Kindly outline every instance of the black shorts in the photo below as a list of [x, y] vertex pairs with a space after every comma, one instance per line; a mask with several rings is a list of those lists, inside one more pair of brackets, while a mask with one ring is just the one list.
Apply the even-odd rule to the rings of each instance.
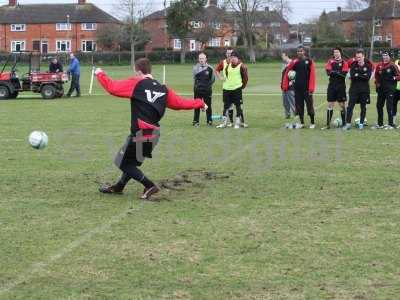
[[242, 104], [243, 102], [242, 92], [242, 88], [239, 88], [235, 90], [223, 90], [223, 102], [226, 103], [235, 104], [233, 103], [238, 103]]
[[350, 91], [349, 94], [349, 101], [355, 104], [370, 104], [370, 92], [362, 91]]
[[330, 84], [328, 85], [327, 94], [327, 101], [330, 102], [345, 102], [347, 101], [346, 86], [342, 84], [341, 85], [335, 84]]
[[129, 135], [127, 138], [125, 143], [118, 152], [114, 160], [116, 166], [121, 169], [129, 165], [141, 166], [145, 158], [152, 158], [152, 152], [157, 144], [159, 140], [159, 136], [151, 139], [136, 138], [134, 135]]

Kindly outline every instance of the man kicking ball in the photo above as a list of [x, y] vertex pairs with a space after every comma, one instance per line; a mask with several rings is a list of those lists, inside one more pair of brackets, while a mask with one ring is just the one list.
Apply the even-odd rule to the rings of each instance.
[[207, 106], [202, 99], [185, 99], [179, 96], [172, 90], [154, 80], [151, 74], [151, 66], [150, 61], [146, 58], [142, 58], [136, 61], [135, 66], [136, 76], [130, 78], [125, 80], [113, 80], [101, 69], [96, 69], [95, 73], [99, 82], [107, 92], [115, 96], [130, 99], [131, 109], [131, 132], [124, 145], [118, 153], [115, 159], [115, 164], [120, 168], [123, 173], [118, 182], [113, 185], [104, 185], [99, 189], [101, 193], [117, 194], [121, 194], [131, 178], [140, 183], [144, 186], [144, 191], [141, 199], [148, 200], [154, 194], [159, 192], [159, 188], [150, 180], [148, 179], [138, 167], [141, 166], [145, 158], [151, 158], [153, 150], [159, 141], [160, 133], [160, 128], [159, 121], [163, 118], [166, 108], [177, 110], [203, 109], [207, 109]]

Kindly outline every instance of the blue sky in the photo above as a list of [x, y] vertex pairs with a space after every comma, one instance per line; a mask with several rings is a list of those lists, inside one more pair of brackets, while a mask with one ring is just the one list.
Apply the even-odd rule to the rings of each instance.
[[[325, 9], [328, 11], [335, 10], [339, 6], [345, 6], [346, 0], [340, 0], [336, 1], [332, 0], [289, 0], [291, 6], [293, 11], [289, 19], [289, 23], [294, 23], [303, 22], [307, 20], [317, 16]], [[116, 7], [116, 3], [118, 3], [118, 0], [88, 0], [88, 2], [93, 3], [102, 8], [108, 12], [115, 15], [117, 11]], [[77, 0], [74, 1], [68, 0], [19, 0], [19, 3], [24, 4], [54, 3], [77, 3]], [[162, 7], [163, 0], [143, 0], [142, 2], [143, 8], [150, 4], [150, 9], [155, 10]], [[0, 4], [7, 4], [9, 0], [0, 0]]]

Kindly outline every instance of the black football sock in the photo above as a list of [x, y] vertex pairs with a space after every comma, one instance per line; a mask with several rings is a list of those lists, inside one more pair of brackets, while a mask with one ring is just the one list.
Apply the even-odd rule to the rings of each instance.
[[121, 177], [117, 183], [114, 185], [117, 187], [121, 189], [121, 190], [124, 189], [127, 184], [132, 177], [131, 177], [127, 174], [126, 173], [122, 173]]
[[234, 114], [233, 110], [228, 110], [229, 118], [231, 123], [233, 123], [233, 112]]
[[327, 111], [327, 120], [326, 118], [327, 122], [327, 127], [330, 127], [331, 122], [333, 114], [333, 110], [330, 108], [328, 108]]
[[342, 109], [341, 112], [342, 125], [344, 125], [346, 122], [346, 109]]
[[145, 176], [144, 175], [141, 181], [140, 182], [144, 185], [145, 189], [146, 187], [147, 189], [152, 187], [156, 185], [155, 184]]
[[[360, 120], [360, 124], [364, 124], [365, 119], [366, 115], [366, 104], [361, 104], [360, 107], [361, 105]], [[382, 124], [383, 126], [383, 122], [382, 120]]]
[[300, 123], [304, 125], [304, 115], [299, 115], [300, 121]]
[[245, 123], [244, 118], [244, 116], [243, 111], [240, 115], [241, 121], [243, 123]]
[[315, 115], [313, 114], [311, 115], [310, 116], [310, 120], [311, 124], [315, 124]]

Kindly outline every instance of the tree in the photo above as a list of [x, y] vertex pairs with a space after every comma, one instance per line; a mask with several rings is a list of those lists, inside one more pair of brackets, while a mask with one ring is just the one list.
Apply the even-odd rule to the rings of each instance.
[[118, 8], [120, 12], [124, 17], [124, 22], [125, 32], [128, 36], [129, 44], [130, 42], [131, 58], [131, 65], [134, 69], [135, 57], [135, 51], [137, 46], [146, 42], [149, 40], [149, 36], [147, 32], [143, 29], [143, 22], [141, 22], [145, 9], [140, 9], [140, 0], [119, 0]]
[[204, 5], [206, 4], [206, 0], [180, 0], [171, 4], [167, 11], [167, 26], [169, 34], [176, 37], [181, 40], [181, 53], [180, 57], [181, 63], [185, 63], [185, 57], [187, 49], [187, 45], [186, 41], [188, 34], [192, 31], [192, 27], [191, 22], [198, 12], [199, 10], [203, 9]]
[[114, 24], [108, 24], [104, 26], [99, 26], [99, 27], [96, 34], [97, 40], [97, 44], [103, 49], [108, 50], [112, 50], [116, 48], [120, 44], [121, 34], [121, 26]]
[[325, 11], [323, 11], [316, 24], [315, 35], [315, 39], [317, 43], [337, 42], [341, 42], [344, 41], [344, 37], [343, 32], [342, 32], [340, 27], [335, 24], [332, 24], [328, 17], [328, 16]]
[[250, 60], [253, 64], [256, 61], [255, 56], [255, 52], [254, 33], [256, 32], [255, 28], [257, 21], [257, 17], [260, 12], [265, 12], [265, 7], [272, 7], [279, 11], [281, 14], [283, 16], [290, 11], [290, 7], [287, 0], [226, 0], [225, 3], [229, 9], [233, 10], [235, 15], [236, 23], [244, 40]]

